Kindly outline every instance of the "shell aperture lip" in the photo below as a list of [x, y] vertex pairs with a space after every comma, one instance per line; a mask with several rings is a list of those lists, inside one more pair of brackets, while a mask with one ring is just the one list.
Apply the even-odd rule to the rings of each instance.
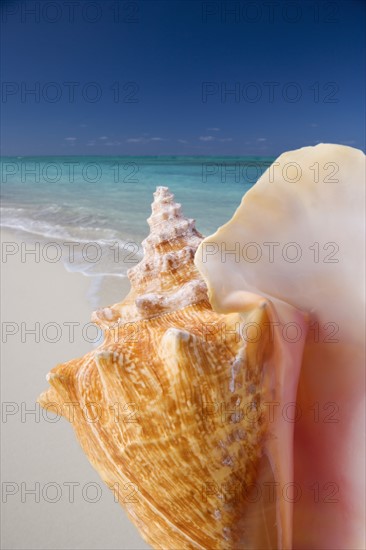
[[[365, 433], [365, 376], [364, 357], [365, 341], [364, 292], [365, 270], [365, 155], [357, 149], [334, 144], [320, 144], [314, 147], [308, 147], [282, 154], [248, 192], [231, 220], [202, 242], [196, 254], [195, 263], [207, 284], [211, 303], [215, 311], [228, 313], [247, 309], [257, 296], [271, 301], [282, 327], [299, 326], [293, 318], [294, 309], [307, 318], [308, 331], [299, 380], [297, 403], [302, 416], [294, 425], [294, 480], [301, 487], [302, 496], [294, 505], [293, 547], [299, 549], [364, 548], [365, 478], [363, 466], [365, 457], [360, 435]], [[321, 487], [322, 496], [315, 495], [313, 487]], [[238, 255], [226, 253], [238, 249]]]

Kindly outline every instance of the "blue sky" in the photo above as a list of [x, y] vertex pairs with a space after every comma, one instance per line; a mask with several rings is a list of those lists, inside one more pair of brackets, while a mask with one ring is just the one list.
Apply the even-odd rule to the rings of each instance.
[[2, 155], [277, 155], [283, 151], [320, 142], [339, 142], [364, 149], [365, 85], [363, 68], [365, 57], [365, 3], [361, 1], [255, 1], [145, 0], [130, 2], [112, 0], [65, 2], [2, 2]]

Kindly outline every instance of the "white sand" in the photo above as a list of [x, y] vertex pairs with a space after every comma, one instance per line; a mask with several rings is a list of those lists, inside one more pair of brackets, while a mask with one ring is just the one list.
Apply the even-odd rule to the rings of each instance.
[[[9, 549], [130, 549], [144, 549], [148, 548], [113, 497], [89, 463], [78, 444], [71, 425], [63, 418], [48, 417], [35, 402], [38, 396], [48, 385], [45, 379], [46, 373], [58, 363], [80, 356], [92, 349], [96, 332], [91, 326], [87, 329], [92, 310], [88, 295], [91, 279], [79, 273], [68, 273], [61, 262], [49, 263], [41, 257], [39, 263], [30, 255], [22, 262], [21, 254], [17, 253], [7, 258], [2, 257], [1, 304], [2, 336], [3, 340], [1, 362], [2, 422], [2, 482], [3, 496], [2, 529], [2, 547]], [[103, 293], [109, 300], [105, 305], [118, 301], [128, 292], [128, 280], [116, 280]], [[2, 242], [17, 243], [20, 249], [22, 237], [6, 230], [2, 235]], [[74, 342], [70, 341], [69, 323], [75, 323]], [[74, 483], [74, 502], [70, 502], [70, 483]], [[38, 338], [26, 331], [36, 328]], [[36, 495], [26, 492], [36, 488]], [[25, 414], [28, 409], [37, 412]], [[99, 494], [99, 500], [91, 503]]]

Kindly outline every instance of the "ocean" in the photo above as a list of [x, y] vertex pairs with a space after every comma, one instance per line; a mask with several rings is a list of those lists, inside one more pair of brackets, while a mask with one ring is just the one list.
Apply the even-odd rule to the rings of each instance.
[[103, 276], [126, 277], [127, 270], [138, 262], [142, 256], [141, 242], [147, 235], [149, 230], [146, 220], [150, 214], [154, 190], [160, 185], [169, 187], [177, 202], [181, 203], [184, 215], [195, 219], [197, 229], [204, 235], [209, 235], [232, 216], [244, 195], [275, 159], [267, 157], [192, 157], [184, 156], [154, 157], [96, 157], [59, 157], [1, 157], [1, 227], [13, 229], [26, 241], [39, 242], [42, 247], [42, 254], [49, 256], [50, 261], [60, 255], [68, 271], [79, 271], [100, 281]]

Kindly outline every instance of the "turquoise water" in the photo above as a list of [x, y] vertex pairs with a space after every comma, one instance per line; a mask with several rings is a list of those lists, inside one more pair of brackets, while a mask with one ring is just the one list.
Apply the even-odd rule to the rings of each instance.
[[[231, 217], [245, 193], [272, 162], [273, 158], [242, 157], [2, 157], [1, 162], [1, 225], [48, 242], [55, 242], [63, 246], [65, 242], [78, 243], [71, 263], [69, 249], [65, 259], [69, 269], [82, 271], [88, 275], [99, 275], [104, 274], [124, 276], [132, 261], [124, 261], [131, 250], [134, 263], [141, 258], [141, 242], [148, 232], [146, 219], [150, 214], [150, 206], [156, 186], [161, 185], [169, 187], [174, 194], [176, 201], [182, 204], [184, 214], [195, 219], [198, 230], [205, 235], [210, 234]], [[94, 262], [92, 246], [87, 255], [83, 254], [81, 244], [96, 243], [102, 252], [101, 258]], [[116, 247], [122, 252], [116, 261]]]

